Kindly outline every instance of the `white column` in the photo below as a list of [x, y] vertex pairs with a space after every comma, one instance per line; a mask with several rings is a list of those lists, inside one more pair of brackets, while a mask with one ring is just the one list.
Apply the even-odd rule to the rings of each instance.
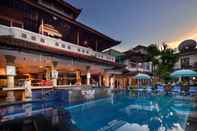
[[113, 75], [110, 79], [110, 88], [113, 89], [114, 89], [114, 77]]
[[58, 62], [57, 61], [53, 61], [52, 64], [52, 71], [51, 69], [52, 75], [52, 79], [53, 87], [57, 87], [58, 71], [56, 69]]
[[129, 78], [129, 88], [131, 86], [132, 82], [132, 80], [130, 76]]
[[99, 86], [102, 87], [102, 74], [100, 74], [99, 77]]
[[[14, 88], [14, 76], [16, 75], [15, 60], [16, 59], [15, 56], [7, 55], [5, 56], [6, 62], [6, 68], [7, 82], [7, 88], [12, 88], [10, 89]], [[15, 101], [14, 91], [9, 91], [7, 92], [7, 96], [6, 100], [9, 101]]]
[[76, 73], [76, 83], [77, 85], [81, 85], [81, 78], [80, 74], [81, 74], [80, 70], [77, 70]]
[[45, 73], [46, 80], [50, 80], [51, 79], [52, 67], [47, 67], [46, 70], [46, 75]]
[[104, 76], [104, 86], [109, 87], [110, 87], [110, 78], [109, 74], [105, 73]]
[[52, 82], [54, 87], [58, 86], [57, 85], [57, 83], [58, 71], [54, 69], [52, 71]]
[[91, 75], [89, 71], [87, 73], [87, 85], [91, 85], [90, 84]]
[[[8, 83], [7, 84], [8, 88], [14, 88], [14, 76], [7, 76], [7, 81]], [[15, 101], [14, 91], [8, 91], [7, 94], [6, 100], [8, 101], [12, 101], [10, 102]]]

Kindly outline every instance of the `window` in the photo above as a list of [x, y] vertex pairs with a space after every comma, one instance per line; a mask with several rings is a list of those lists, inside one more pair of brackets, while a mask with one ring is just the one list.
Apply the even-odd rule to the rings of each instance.
[[60, 45], [63, 47], [61, 48], [65, 48], [65, 45], [64, 44]]
[[58, 46], [59, 46], [59, 43], [56, 42], [55, 45]]
[[187, 58], [181, 58], [181, 68], [186, 68], [190, 67], [190, 58], [186, 57]]
[[17, 27], [22, 28], [23, 26], [21, 23], [17, 22], [12, 22], [12, 26], [15, 27]]
[[0, 24], [3, 25], [10, 26], [10, 21], [5, 19], [0, 18]]
[[48, 36], [48, 32], [43, 32], [44, 35]]
[[66, 47], [69, 49], [71, 49], [71, 46]]
[[40, 40], [40, 42], [45, 43], [45, 41], [42, 37]]
[[148, 63], [146, 69], [149, 70], [150, 70], [150, 65]]
[[22, 33], [21, 36], [23, 38], [27, 38], [27, 34]]
[[36, 40], [36, 37], [35, 36], [31, 36], [32, 41], [33, 40]]

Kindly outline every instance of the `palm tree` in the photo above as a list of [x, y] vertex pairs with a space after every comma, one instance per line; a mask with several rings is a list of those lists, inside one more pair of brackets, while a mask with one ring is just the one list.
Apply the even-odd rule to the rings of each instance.
[[155, 74], [156, 69], [156, 65], [157, 67], [159, 63], [158, 58], [160, 54], [160, 51], [158, 47], [156, 46], [158, 45], [152, 44], [147, 47], [148, 55], [148, 60], [152, 62], [152, 66], [153, 74]]
[[165, 43], [163, 43], [163, 48], [162, 46], [161, 50], [156, 46], [158, 45], [152, 44], [147, 47], [148, 55], [148, 60], [152, 62], [153, 75], [156, 76], [160, 76], [158, 77], [165, 79], [163, 80], [168, 81], [170, 78], [170, 72], [172, 71], [173, 67], [177, 60], [177, 56], [174, 51], [174, 50], [167, 47], [169, 46]]
[[170, 72], [172, 72], [174, 65], [178, 59], [177, 53], [176, 55], [174, 51], [175, 50], [168, 48], [167, 44], [164, 43], [163, 46], [163, 50], [161, 50], [160, 55], [160, 59], [158, 68], [157, 73], [158, 75], [166, 81], [169, 81], [170, 79]]

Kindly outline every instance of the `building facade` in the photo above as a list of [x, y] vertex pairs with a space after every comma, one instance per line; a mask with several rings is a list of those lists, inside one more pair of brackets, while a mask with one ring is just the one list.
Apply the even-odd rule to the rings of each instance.
[[17, 91], [24, 91], [23, 87], [26, 80], [30, 80], [32, 89], [38, 89], [58, 87], [87, 86], [91, 86], [114, 87], [113, 78], [113, 72], [107, 72], [108, 70], [123, 66], [115, 62], [115, 57], [102, 52], [104, 50], [120, 43], [120, 41], [115, 40], [98, 31], [87, 26], [76, 20], [76, 18], [80, 15], [81, 10], [62, 0], [55, 0], [51, 1], [47, 0], [8, 0], [4, 1], [0, 1], [0, 60], [1, 58], [0, 67], [0, 86], [2, 90], [7, 91], [7, 99], [13, 100]]
[[197, 70], [197, 50], [196, 46], [197, 44], [195, 40], [186, 40], [181, 43], [180, 44], [178, 48], [178, 53], [177, 53], [179, 58], [174, 67], [175, 70], [180, 69], [188, 69]]
[[147, 55], [148, 55], [147, 48], [147, 47], [139, 45], [140, 46], [137, 46], [132, 49], [125, 52], [124, 53], [124, 64], [125, 64], [127, 69], [129, 70], [131, 74], [142, 73], [152, 74], [152, 63], [148, 60]]
[[120, 64], [124, 64], [124, 53], [121, 52], [114, 49], [110, 49], [106, 51], [103, 52], [106, 53], [114, 57], [115, 57], [115, 61]]
[[[129, 50], [124, 52], [120, 52], [116, 50], [112, 49], [105, 51], [105, 53], [109, 54], [115, 57], [116, 61], [117, 62], [124, 65], [124, 66], [113, 69], [113, 71], [116, 70], [120, 72], [119, 74], [114, 75], [115, 81], [115, 87], [120, 88], [125, 87], [129, 87], [137, 84], [137, 79], [136, 81], [135, 76], [139, 73], [143, 73], [147, 74], [152, 75], [152, 62], [149, 61], [147, 55], [148, 55], [147, 48], [147, 47], [139, 45]], [[151, 82], [149, 81], [144, 80], [143, 82], [142, 80], [142, 84], [146, 84]]]

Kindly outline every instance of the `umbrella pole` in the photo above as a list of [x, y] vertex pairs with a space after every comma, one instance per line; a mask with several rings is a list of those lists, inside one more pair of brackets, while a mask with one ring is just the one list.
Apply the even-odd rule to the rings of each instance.
[[139, 88], [139, 80], [137, 78], [137, 88]]
[[182, 80], [181, 76], [180, 78], [179, 76], [178, 82], [180, 83]]

